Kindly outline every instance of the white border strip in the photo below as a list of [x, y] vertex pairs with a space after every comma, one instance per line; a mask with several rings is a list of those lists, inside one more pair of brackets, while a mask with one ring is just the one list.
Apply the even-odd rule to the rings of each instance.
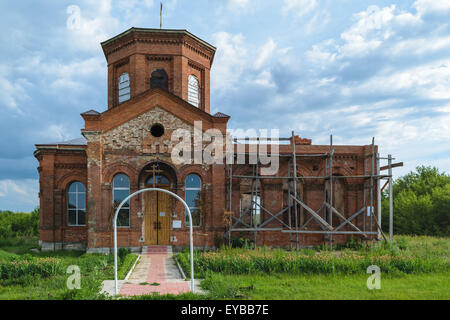
[[135, 268], [141, 257], [141, 255], [139, 254], [136, 259], [133, 265], [130, 270], [126, 276], [124, 280], [127, 281], [128, 281], [128, 280]]

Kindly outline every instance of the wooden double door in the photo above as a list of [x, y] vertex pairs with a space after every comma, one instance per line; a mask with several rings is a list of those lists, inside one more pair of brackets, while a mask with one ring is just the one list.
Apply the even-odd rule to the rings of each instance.
[[[144, 197], [145, 205], [145, 245], [170, 245], [171, 218], [172, 211], [171, 204], [171, 196], [166, 193], [158, 191], [154, 191], [150, 192], [146, 192]], [[164, 188], [160, 186], [159, 188]]]

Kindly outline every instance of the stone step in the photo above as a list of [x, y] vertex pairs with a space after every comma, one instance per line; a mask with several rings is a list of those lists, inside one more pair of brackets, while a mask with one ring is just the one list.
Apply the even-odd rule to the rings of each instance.
[[172, 246], [153, 245], [149, 245], [151, 246], [143, 246], [142, 249], [142, 254], [172, 254]]

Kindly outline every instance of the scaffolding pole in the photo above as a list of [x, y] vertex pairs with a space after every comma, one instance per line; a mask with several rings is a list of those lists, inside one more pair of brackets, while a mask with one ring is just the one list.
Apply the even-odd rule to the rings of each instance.
[[[292, 151], [293, 171], [293, 187], [295, 196], [297, 196], [297, 168], [296, 159], [295, 138], [295, 133], [296, 132], [292, 131], [292, 142], [291, 140], [292, 147]], [[298, 230], [298, 207], [295, 203], [294, 211], [295, 221], [295, 230]], [[299, 243], [298, 232], [296, 235], [296, 249], [298, 249], [299, 245]]]
[[390, 177], [389, 178], [389, 237], [391, 243], [393, 240], [393, 189], [392, 191], [393, 186], [392, 167], [392, 155], [388, 154], [388, 163], [389, 169], [388, 173]]
[[[282, 233], [289, 233], [289, 249], [294, 241], [296, 250], [300, 247], [299, 234], [321, 234], [325, 235], [324, 241], [328, 240], [331, 250], [333, 246], [333, 235], [360, 235], [366, 239], [375, 237], [380, 241], [382, 236], [386, 239], [381, 228], [381, 194], [382, 190], [380, 180], [386, 178], [389, 185], [389, 237], [391, 242], [393, 237], [393, 219], [392, 168], [403, 164], [392, 164], [393, 157], [389, 154], [387, 158], [381, 158], [379, 153], [375, 151], [375, 141], [374, 137], [370, 146], [370, 155], [367, 151], [363, 157], [363, 175], [335, 175], [333, 171], [335, 151], [332, 134], [330, 137], [329, 153], [297, 154], [294, 130], [291, 137], [275, 139], [277, 141], [290, 141], [292, 149], [291, 154], [277, 154], [281, 157], [288, 158], [288, 176], [263, 176], [259, 175], [260, 165], [260, 158], [255, 152], [235, 153], [232, 158], [242, 154], [250, 158], [255, 159], [256, 163], [249, 163], [252, 167], [252, 175], [233, 175], [233, 164], [229, 164], [228, 209], [232, 213], [233, 191], [233, 179], [251, 179], [251, 205], [245, 210], [240, 210], [238, 218], [232, 215], [231, 224], [228, 230], [229, 243], [231, 243], [231, 232], [251, 232], [254, 236], [254, 245], [256, 249], [258, 233], [266, 231], [278, 231]], [[298, 185], [297, 158], [306, 159], [314, 158], [323, 159], [323, 174], [319, 176], [301, 176], [301, 179], [315, 180], [323, 183], [324, 200], [322, 206], [317, 210], [310, 208], [303, 197], [299, 195]], [[333, 207], [336, 202], [334, 192], [334, 183], [335, 179], [362, 179], [362, 208], [347, 216]], [[287, 204], [281, 211], [274, 213], [265, 208], [261, 200], [256, 199], [260, 192], [260, 180], [278, 180], [287, 181]], [[251, 141], [274, 141], [274, 139], [260, 138], [247, 138], [243, 139], [233, 139], [236, 143], [240, 140]], [[311, 214], [309, 219], [302, 219], [299, 226], [299, 209], [303, 212]], [[337, 227], [333, 227], [333, 213], [337, 216], [338, 220], [344, 220]], [[312, 220], [318, 224], [319, 230], [308, 230]], [[375, 194], [377, 199], [377, 217], [374, 211], [374, 198]], [[380, 160], [388, 160], [388, 166], [380, 167]], [[287, 213], [288, 217], [287, 224], [279, 218]], [[362, 213], [362, 227], [358, 227], [358, 218]], [[262, 219], [262, 211], [269, 216], [263, 223]], [[250, 215], [250, 222], [246, 223], [245, 216]], [[381, 174], [381, 170], [389, 170], [388, 174]], [[281, 227], [274, 228], [274, 222], [279, 223]], [[347, 226], [350, 230], [340, 230]], [[259, 222], [256, 214], [259, 210]], [[296, 238], [291, 238], [294, 233]]]

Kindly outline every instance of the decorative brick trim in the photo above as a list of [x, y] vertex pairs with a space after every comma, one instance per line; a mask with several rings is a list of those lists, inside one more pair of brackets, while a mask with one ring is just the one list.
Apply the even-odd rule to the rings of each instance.
[[116, 68], [116, 69], [121, 67], [125, 65], [130, 63], [130, 59], [131, 58], [128, 57], [124, 58], [120, 60], [114, 64], [114, 68]]
[[57, 163], [59, 164], [55, 164], [55, 168], [58, 169], [87, 169], [87, 164], [73, 163]]
[[193, 62], [195, 61], [189, 60], [188, 61], [188, 65], [194, 69], [200, 71], [200, 72], [204, 72], [204, 66], [203, 68], [200, 64]]
[[169, 61], [173, 60], [173, 56], [159, 55], [147, 55], [146, 58], [147, 60], [152, 61]]

